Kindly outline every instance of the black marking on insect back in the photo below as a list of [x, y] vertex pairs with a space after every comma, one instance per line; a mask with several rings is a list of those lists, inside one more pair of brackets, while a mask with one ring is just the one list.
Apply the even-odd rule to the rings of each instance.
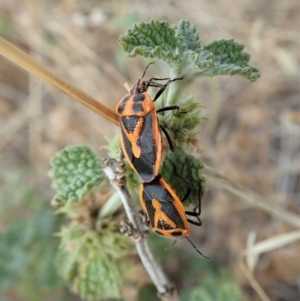
[[125, 104], [126, 106], [126, 104], [129, 100], [131, 96], [132, 95], [127, 95], [123, 98], [122, 103], [123, 104]]
[[156, 233], [160, 235], [164, 236], [164, 234], [158, 230], [155, 230], [155, 234]]
[[143, 182], [148, 182], [152, 180], [155, 175], [154, 174], [154, 165], [153, 165], [147, 160], [145, 158], [142, 153], [141, 158], [137, 158], [132, 155], [132, 159], [131, 161], [136, 171], [139, 175], [141, 178]]
[[135, 95], [133, 99], [135, 103], [136, 102], [141, 101], [145, 99], [145, 97], [143, 93]]
[[[152, 200], [155, 199], [160, 202], [161, 208], [160, 208], [163, 213], [170, 219], [175, 223], [178, 228], [185, 228], [185, 226], [184, 222], [181, 217], [180, 214], [174, 204], [174, 200], [169, 192], [163, 187], [159, 181], [153, 180], [155, 181], [153, 181], [149, 183], [144, 183], [143, 196], [147, 209], [152, 210], [154, 209], [149, 207], [152, 207]], [[154, 220], [154, 216], [153, 214], [153, 218]], [[149, 204], [148, 206], [146, 205]]]
[[159, 220], [157, 226], [157, 228], [164, 230], [173, 230], [174, 228], [169, 225], [165, 220]]
[[128, 116], [126, 117], [122, 117], [121, 120], [123, 124], [124, 127], [128, 133], [133, 133], [135, 130], [138, 123], [142, 117], [132, 116]]
[[155, 210], [152, 204], [152, 199], [150, 202], [148, 201], [145, 202], [145, 204], [149, 218], [150, 223], [153, 227], [154, 223]]
[[127, 137], [125, 132], [123, 128], [123, 126], [119, 127], [121, 128], [121, 132], [123, 143], [125, 150], [126, 153], [130, 161], [132, 161], [134, 156], [133, 155], [131, 144]]
[[144, 185], [144, 197], [145, 201], [150, 201], [153, 199], [155, 199], [161, 202], [161, 203], [165, 202], [169, 203], [173, 201], [172, 197], [166, 189], [160, 184], [159, 180], [155, 180], [147, 184], [146, 182]]
[[177, 236], [175, 237], [179, 236], [182, 236], [182, 231], [175, 231], [171, 232], [172, 237], [173, 236]]
[[144, 122], [143, 127], [141, 131], [140, 138], [141, 151], [146, 160], [147, 160], [153, 165], [155, 165], [156, 159], [156, 144], [155, 146], [153, 136], [154, 136], [153, 127], [153, 117], [150, 111], [144, 118]]
[[154, 142], [153, 137], [154, 133], [153, 132], [153, 119], [151, 113], [148, 113], [145, 117], [139, 140], [137, 142], [141, 149], [141, 157], [139, 158], [133, 157], [132, 161], [131, 161], [137, 172], [143, 181], [144, 182], [148, 182], [152, 180], [155, 176], [154, 171], [156, 160], [156, 152], [157, 148]]
[[121, 103], [118, 107], [118, 113], [121, 114], [124, 110], [129, 99], [130, 99], [130, 95], [128, 95], [124, 97]]
[[161, 203], [161, 211], [163, 211], [167, 216], [169, 218], [175, 223], [178, 228], [185, 228], [185, 225], [179, 213], [173, 203], [174, 202], [166, 202], [159, 200]]
[[133, 103], [133, 104], [132, 108], [134, 112], [138, 113], [143, 112], [143, 105], [140, 103]]
[[128, 122], [128, 119], [135, 117], [137, 121], [139, 117], [134, 116], [121, 118], [121, 122], [123, 126], [121, 126], [121, 132], [123, 140], [124, 147], [127, 154], [128, 158], [136, 171], [141, 178], [143, 182], [150, 182], [155, 176], [154, 171], [156, 160], [156, 152], [157, 148], [154, 142], [153, 137], [153, 119], [151, 113], [148, 113], [144, 119], [143, 126], [141, 130], [140, 138], [137, 142], [141, 149], [141, 156], [138, 158], [133, 155], [131, 143], [126, 135], [125, 131], [129, 132], [136, 126], [132, 123]]

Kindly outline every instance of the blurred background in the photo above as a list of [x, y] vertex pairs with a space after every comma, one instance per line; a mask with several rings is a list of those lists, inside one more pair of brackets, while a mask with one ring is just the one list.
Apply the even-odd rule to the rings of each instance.
[[[79, 88], [113, 109], [126, 92], [123, 83], [133, 84], [149, 61], [139, 57], [132, 59], [126, 57], [116, 39], [138, 21], [147, 21], [152, 18], [175, 24], [181, 19], [188, 19], [198, 29], [203, 45], [217, 39], [232, 38], [245, 45], [245, 51], [251, 54], [250, 64], [259, 67], [262, 76], [254, 84], [238, 77], [197, 78], [190, 91], [205, 105], [201, 115], [209, 120], [201, 129], [198, 137], [204, 150], [201, 156], [203, 162], [236, 183], [241, 184], [271, 199], [274, 209], [293, 212], [300, 218], [300, 46], [299, 21], [300, 5], [298, 0], [281, 1], [277, 0], [212, 1], [204, 0], [176, 1], [92, 1], [0, 0], [0, 35]], [[64, 287], [53, 268], [53, 256], [59, 240], [52, 235], [59, 229], [59, 221], [49, 203], [54, 193], [47, 175], [50, 158], [58, 151], [68, 145], [81, 144], [87, 145], [102, 157], [107, 153], [101, 148], [106, 142], [105, 137], [113, 138], [119, 129], [110, 123], [0, 56], [0, 301], [37, 300], [80, 300]], [[163, 260], [165, 269], [181, 292], [205, 282], [211, 291], [218, 290], [224, 280], [237, 290], [241, 300], [261, 300], [252, 288], [237, 260], [254, 232], [257, 241], [273, 238], [297, 229], [279, 218], [244, 203], [242, 199], [215, 186], [209, 186], [205, 196], [202, 214], [203, 228], [193, 228], [192, 237], [203, 253], [214, 259], [212, 265], [196, 254], [183, 241], [168, 251], [158, 251], [162, 239], [153, 242], [156, 253]], [[264, 253], [259, 259], [252, 275], [272, 301], [300, 301], [300, 241]], [[138, 280], [132, 275], [124, 292], [128, 300], [148, 300], [143, 290], [147, 291], [149, 279], [140, 265], [134, 273], [139, 275]], [[168, 76], [168, 69], [158, 61], [149, 73], [163, 77]]]

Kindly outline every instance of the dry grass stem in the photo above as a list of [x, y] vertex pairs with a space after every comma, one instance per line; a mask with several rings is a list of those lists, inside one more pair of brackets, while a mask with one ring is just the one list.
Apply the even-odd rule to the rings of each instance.
[[246, 257], [247, 266], [249, 270], [253, 273], [254, 270], [258, 262], [260, 254], [272, 251], [285, 246], [296, 241], [300, 240], [300, 231], [294, 231], [288, 233], [277, 235], [254, 244], [256, 235], [251, 232], [248, 237], [249, 242], [251, 242], [247, 244], [247, 249], [242, 252], [241, 251], [242, 257]]
[[258, 283], [251, 272], [247, 267], [243, 261], [242, 257], [241, 256], [238, 260], [239, 267], [240, 267], [244, 275], [248, 280], [253, 289], [254, 289], [261, 299], [263, 301], [270, 301], [272, 300], [268, 297], [263, 289]]
[[251, 206], [256, 207], [265, 211], [266, 212], [283, 220], [287, 223], [294, 226], [300, 228], [300, 217], [292, 213], [288, 212], [282, 208], [274, 205], [268, 199], [253, 191], [245, 187], [234, 182], [218, 173], [209, 167], [205, 166], [204, 175], [207, 176], [209, 182], [210, 182], [215, 186], [221, 187], [226, 190], [236, 195], [241, 197], [241, 199]]
[[[271, 237], [271, 238], [266, 239], [255, 244], [252, 244], [255, 238], [253, 234], [250, 233], [250, 238], [251, 242], [247, 249], [242, 252], [238, 260], [238, 263], [242, 271], [249, 282], [253, 288], [257, 293], [263, 301], [270, 301], [269, 297], [266, 294], [262, 288], [258, 283], [254, 277], [253, 272], [258, 261], [260, 254], [274, 250], [282, 247], [288, 244], [295, 242], [300, 239], [300, 231], [295, 231], [288, 233]], [[247, 261], [247, 266], [244, 261], [245, 257]]]
[[300, 240], [300, 231], [293, 231], [293, 232], [277, 235], [259, 242], [253, 245], [253, 246], [246, 250], [244, 255], [247, 256], [253, 254], [259, 255], [263, 253], [271, 251], [282, 247], [286, 245], [297, 241]]
[[5, 57], [24, 69], [30, 73], [40, 78], [69, 96], [73, 99], [86, 106], [99, 115], [107, 119], [116, 125], [118, 125], [118, 121], [117, 116], [114, 112], [84, 92], [76, 88], [72, 85], [42, 65], [19, 49], [8, 42], [4, 39], [0, 37], [0, 53]]

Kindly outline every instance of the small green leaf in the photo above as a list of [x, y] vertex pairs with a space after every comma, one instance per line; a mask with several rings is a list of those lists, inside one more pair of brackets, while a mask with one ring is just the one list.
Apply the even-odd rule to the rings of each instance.
[[188, 186], [188, 184], [183, 180], [178, 177], [174, 176], [174, 165], [177, 173], [188, 182], [193, 188], [192, 192], [189, 197], [184, 203], [185, 207], [192, 203], [194, 206], [198, 206], [199, 194], [199, 187], [200, 189], [200, 196], [202, 196], [206, 189], [206, 183], [205, 178], [203, 174], [203, 165], [198, 159], [191, 155], [186, 154], [178, 148], [173, 152], [168, 152], [162, 165], [161, 169], [161, 173], [164, 178], [170, 183], [172, 187], [176, 187], [176, 191], [179, 195], [182, 198], [186, 191]]
[[73, 285], [74, 291], [82, 297], [87, 300], [94, 300], [110, 298], [119, 298], [120, 296], [119, 286], [121, 285], [121, 278], [120, 273], [116, 265], [111, 263], [107, 257], [101, 258], [98, 254], [81, 263], [79, 267], [78, 272], [79, 276]]
[[151, 58], [159, 58], [167, 62], [171, 63], [179, 57], [176, 52], [177, 48], [177, 43], [176, 32], [174, 28], [169, 26], [168, 22], [164, 21], [159, 22], [155, 20], [151, 20], [147, 23], [134, 23], [133, 27], [118, 39], [118, 41], [121, 45], [123, 49], [130, 57], [134, 57], [138, 55]]
[[215, 41], [203, 47], [203, 51], [207, 51], [213, 54], [214, 58], [214, 66], [207, 70], [200, 72], [202, 77], [203, 76], [228, 75], [234, 75], [236, 74], [246, 78], [251, 81], [255, 81], [260, 75], [258, 69], [254, 67], [248, 65], [251, 56], [247, 53], [243, 52], [244, 46], [241, 44], [234, 42], [234, 40], [227, 40], [223, 39], [221, 40]]
[[231, 277], [228, 272], [224, 271], [219, 272], [216, 274], [211, 273], [201, 280], [201, 285], [185, 293], [181, 294], [181, 300], [192, 301], [200, 301], [198, 300], [213, 301], [217, 300], [220, 301], [240, 301], [244, 300], [242, 293], [238, 285]]
[[104, 175], [100, 167], [101, 161], [87, 146], [70, 146], [57, 153], [50, 162], [51, 168], [48, 175], [52, 178], [52, 186], [57, 192], [51, 202], [53, 206], [58, 207], [63, 206], [67, 203], [78, 203], [89, 190], [100, 184], [104, 177]]
[[113, 298], [119, 298], [123, 274], [118, 260], [123, 256], [127, 254], [131, 251], [132, 245], [127, 237], [118, 232], [113, 232], [111, 229], [107, 228], [100, 233], [96, 231], [79, 228], [73, 224], [71, 224], [67, 227], [62, 228], [60, 233], [61, 241], [60, 247], [57, 254], [56, 261], [56, 265], [58, 273], [67, 283], [74, 292], [87, 300], [95, 300]]
[[201, 49], [201, 41], [199, 37], [198, 33], [194, 25], [192, 25], [186, 20], [180, 20], [177, 26], [177, 35], [178, 39], [181, 39], [182, 43], [179, 43], [178, 47], [181, 48], [181, 52], [189, 50], [196, 52], [199, 52]]

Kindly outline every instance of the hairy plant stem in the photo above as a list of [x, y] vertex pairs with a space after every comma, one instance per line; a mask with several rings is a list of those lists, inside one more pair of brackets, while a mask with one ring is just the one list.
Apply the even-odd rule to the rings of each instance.
[[159, 264], [155, 259], [148, 245], [148, 242], [145, 236], [144, 226], [142, 224], [141, 219], [132, 200], [125, 184], [125, 170], [120, 172], [120, 164], [112, 159], [105, 159], [102, 166], [103, 170], [111, 182], [111, 184], [119, 194], [122, 202], [129, 221], [133, 229], [131, 229], [134, 233], [136, 249], [145, 268], [150, 277], [157, 289], [158, 294], [162, 301], [178, 301], [177, 297], [177, 293], [174, 287], [170, 282]]
[[[190, 84], [191, 82], [192, 81], [188, 78], [183, 77], [183, 79], [181, 80], [175, 81], [170, 84], [167, 91], [168, 91], [167, 97], [166, 100], [166, 106], [174, 105], [177, 104], [178, 100], [181, 96], [183, 91], [185, 91]], [[182, 73], [181, 75], [176, 69], [176, 71], [171, 69], [170, 72], [170, 77], [171, 79], [178, 78], [182, 77]]]

